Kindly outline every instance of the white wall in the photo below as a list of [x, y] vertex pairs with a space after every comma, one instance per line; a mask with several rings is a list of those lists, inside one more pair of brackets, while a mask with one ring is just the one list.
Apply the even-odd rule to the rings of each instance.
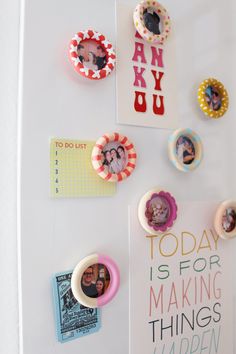
[[[22, 287], [24, 354], [78, 353], [90, 354], [95, 352], [119, 354], [128, 352], [128, 219], [126, 206], [130, 203], [136, 203], [145, 191], [158, 184], [171, 189], [178, 200], [219, 200], [236, 197], [235, 176], [236, 144], [234, 138], [235, 124], [235, 107], [233, 96], [236, 82], [233, 76], [235, 57], [234, 1], [178, 0], [166, 0], [163, 4], [168, 8], [172, 18], [176, 37], [178, 80], [178, 101], [181, 107], [180, 126], [193, 128], [199, 132], [204, 142], [205, 156], [202, 165], [193, 173], [184, 176], [171, 166], [166, 156], [166, 142], [169, 132], [161, 130], [117, 126], [115, 122], [115, 74], [101, 82], [89, 82], [75, 74], [67, 58], [67, 46], [72, 35], [79, 30], [88, 27], [93, 27], [107, 35], [115, 43], [115, 1], [103, 0], [86, 3], [79, 0], [64, 1], [60, 0], [25, 0], [25, 25], [21, 122], [22, 134], [21, 186], [22, 190], [21, 210], [22, 214], [21, 240], [22, 262]], [[0, 268], [2, 284], [0, 307], [3, 319], [0, 323], [0, 354], [17, 352], [16, 233], [16, 187], [16, 92], [18, 40], [18, 3], [0, 3], [1, 76], [0, 91], [1, 127], [0, 131], [3, 147], [0, 152], [4, 164], [2, 169], [1, 208]], [[53, 136], [94, 140], [104, 132], [118, 130], [128, 136], [135, 143], [139, 156], [137, 169], [127, 181], [119, 185], [115, 198], [52, 200], [49, 196], [49, 137]], [[120, 266], [122, 282], [120, 292], [113, 302], [104, 308], [102, 314], [102, 329], [98, 334], [62, 345], [55, 341], [55, 335], [50, 283], [50, 277], [54, 272], [70, 269], [83, 257], [94, 251], [106, 253], [113, 257]], [[226, 117], [218, 121], [208, 121], [201, 115], [196, 102], [196, 92], [199, 81], [212, 75], [222, 80], [230, 93], [231, 105]], [[96, 224], [90, 224], [90, 215], [96, 215]], [[91, 101], [99, 103], [91, 105]]]
[[17, 141], [17, 83], [18, 61], [19, 12], [19, 0], [13, 0], [9, 1], [5, 0], [0, 2], [0, 46], [1, 50], [0, 59], [0, 139], [1, 143], [0, 156], [1, 169], [0, 176], [0, 247], [0, 277], [1, 281], [0, 302], [0, 311], [1, 315], [0, 328], [0, 354], [18, 353], [18, 315], [17, 292], [17, 261], [16, 238], [16, 163]]

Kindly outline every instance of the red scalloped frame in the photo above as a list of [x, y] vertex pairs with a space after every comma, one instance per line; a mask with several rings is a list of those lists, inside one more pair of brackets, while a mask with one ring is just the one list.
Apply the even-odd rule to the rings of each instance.
[[[116, 57], [112, 44], [107, 40], [105, 36], [91, 29], [86, 30], [78, 32], [72, 39], [70, 42], [69, 51], [69, 56], [72, 63], [76, 71], [81, 75], [92, 80], [99, 80], [107, 77], [111, 72], [114, 69]], [[86, 67], [80, 60], [77, 52], [77, 48], [80, 43], [86, 40], [94, 40], [103, 47], [106, 52], [107, 63], [103, 69], [99, 70], [93, 70]]]

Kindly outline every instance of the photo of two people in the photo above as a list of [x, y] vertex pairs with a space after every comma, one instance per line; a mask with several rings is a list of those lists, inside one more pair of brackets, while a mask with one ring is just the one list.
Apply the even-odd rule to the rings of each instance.
[[217, 111], [221, 108], [222, 102], [221, 96], [219, 91], [213, 86], [208, 86], [205, 91], [205, 98], [208, 105], [211, 110]]
[[107, 59], [105, 49], [97, 42], [93, 40], [89, 40], [85, 41], [81, 41], [79, 45], [77, 47], [77, 52], [80, 62], [85, 66], [90, 69], [95, 71], [100, 70], [104, 68], [107, 62]]
[[170, 213], [170, 208], [168, 203], [166, 199], [162, 197], [158, 196], [151, 200], [145, 214], [149, 223], [149, 225], [156, 226], [158, 227], [164, 225], [167, 221], [169, 217]]
[[95, 264], [93, 265], [88, 267], [85, 271], [82, 276], [81, 282], [81, 286], [83, 291], [88, 297], [95, 298], [99, 297], [104, 294], [108, 287], [109, 287], [110, 279], [110, 275], [105, 265], [101, 264]]
[[190, 138], [186, 136], [180, 136], [177, 141], [176, 144], [176, 153], [179, 160], [182, 164], [190, 165], [194, 160], [195, 158], [195, 150], [194, 145]]
[[223, 228], [226, 232], [230, 232], [234, 230], [236, 226], [236, 211], [232, 208], [227, 208], [224, 213], [223, 215], [222, 224]]

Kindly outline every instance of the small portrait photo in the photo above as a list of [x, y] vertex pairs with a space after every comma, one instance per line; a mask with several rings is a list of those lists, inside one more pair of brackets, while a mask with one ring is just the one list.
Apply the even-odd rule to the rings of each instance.
[[158, 227], [163, 225], [166, 224], [167, 220], [169, 219], [170, 213], [170, 208], [169, 204], [165, 198], [159, 196], [155, 196], [155, 197], [151, 199], [146, 210], [145, 214], [148, 220], [149, 225]]
[[107, 61], [107, 57], [105, 49], [97, 41], [93, 40], [85, 40], [80, 42], [80, 43], [77, 47], [77, 52], [80, 62], [85, 66], [90, 69], [95, 71], [103, 69], [106, 65]]
[[222, 105], [222, 98], [220, 93], [218, 89], [213, 86], [208, 86], [205, 91], [205, 98], [208, 105], [210, 109], [211, 109], [215, 111], [221, 110], [220, 109]]
[[105, 293], [109, 286], [110, 282], [110, 276], [109, 272], [107, 268], [104, 264], [95, 264], [90, 266], [85, 270], [85, 271], [82, 276], [81, 282], [81, 286], [83, 291], [88, 297], [95, 298], [99, 297]]
[[144, 10], [143, 15], [144, 24], [147, 29], [151, 32], [156, 35], [160, 35], [162, 31], [161, 27], [161, 20], [160, 16], [156, 13], [155, 9], [151, 7], [148, 7], [148, 8]]
[[194, 161], [195, 157], [195, 149], [194, 145], [192, 141], [189, 137], [185, 136], [180, 136], [177, 141], [176, 144], [176, 153], [179, 161], [183, 164], [189, 165]]
[[236, 226], [236, 212], [234, 208], [228, 208], [226, 209], [225, 209], [222, 220], [222, 225], [223, 229], [227, 232], [230, 232], [234, 230]]
[[63, 295], [62, 299], [63, 303], [62, 307], [62, 311], [68, 312], [68, 310], [71, 310], [76, 303], [77, 305], [77, 301], [73, 295], [71, 288]]
[[106, 166], [107, 166], [109, 172], [112, 173], [117, 174], [124, 170], [127, 164], [127, 154], [125, 149], [123, 145], [122, 145], [118, 142], [110, 142], [104, 146], [102, 153], [102, 164]]

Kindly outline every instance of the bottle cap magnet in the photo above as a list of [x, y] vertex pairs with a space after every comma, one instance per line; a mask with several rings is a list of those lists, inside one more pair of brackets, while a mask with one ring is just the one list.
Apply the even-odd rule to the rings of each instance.
[[78, 302], [87, 307], [92, 308], [102, 307], [112, 300], [116, 294], [119, 288], [120, 281], [120, 277], [118, 268], [114, 261], [110, 257], [103, 255], [97, 254], [93, 254], [86, 257], [79, 262], [73, 271], [71, 279], [71, 288], [74, 296]]
[[133, 171], [136, 165], [136, 158], [137, 156], [133, 145], [128, 139], [128, 138], [118, 133], [113, 133], [111, 134], [106, 134], [99, 138], [96, 143], [92, 151], [92, 164], [95, 170], [100, 177], [110, 182], [119, 182], [127, 178]]
[[210, 78], [203, 81], [200, 85], [198, 91], [198, 102], [202, 111], [208, 116], [215, 119], [222, 117], [228, 109], [229, 101], [228, 94], [222, 83], [217, 80], [213, 78]]
[[194, 170], [200, 163], [202, 159], [203, 155], [203, 149], [200, 137], [196, 133], [190, 129], [178, 129], [169, 137], [168, 144], [168, 152], [169, 158], [172, 163], [175, 167], [181, 171], [185, 172]]
[[162, 45], [167, 38], [170, 32], [171, 26], [171, 21], [166, 9], [162, 5], [156, 1], [148, 1], [144, 0], [139, 3], [135, 9], [133, 16], [134, 24], [136, 29], [142, 38], [150, 42], [155, 42]]
[[105, 38], [105, 36], [91, 29], [87, 29], [89, 30], [77, 32], [70, 42], [69, 51], [69, 56], [72, 63], [76, 71], [83, 76], [90, 79], [97, 80], [105, 78], [109, 75], [114, 68], [116, 57], [112, 44]]
[[148, 191], [141, 199], [139, 203], [138, 210], [138, 217], [141, 225], [145, 231], [151, 234], [157, 235], [161, 233], [165, 232], [170, 229], [173, 225], [177, 217], [177, 206], [176, 202], [174, 198], [170, 193], [156, 187], [155, 189]]
[[225, 200], [227, 201], [222, 202], [217, 209], [215, 216], [214, 223], [214, 227], [217, 233], [221, 238], [225, 239], [229, 239], [235, 237], [236, 237], [236, 201], [229, 200]]

